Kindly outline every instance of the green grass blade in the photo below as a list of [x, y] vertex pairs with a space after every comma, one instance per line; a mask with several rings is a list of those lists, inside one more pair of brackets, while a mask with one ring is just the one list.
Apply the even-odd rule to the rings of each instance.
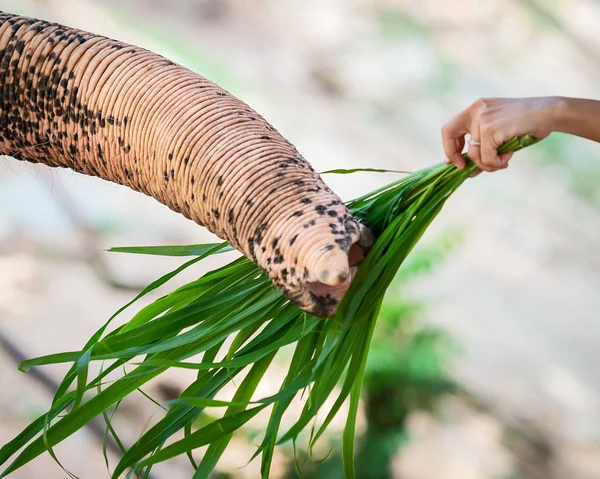
[[[149, 430], [126, 452], [113, 472], [113, 477], [117, 477], [129, 467], [133, 466], [142, 458], [156, 449], [162, 444], [173, 434], [192, 422], [200, 413], [202, 409], [184, 405], [176, 405], [169, 410], [166, 416]], [[206, 398], [212, 398], [218, 389], [218, 385], [213, 385], [216, 379], [214, 370], [201, 373], [196, 380], [181, 393], [182, 397], [194, 396]], [[223, 341], [204, 353], [203, 360], [212, 362], [223, 345]]]
[[[248, 400], [250, 401], [259, 383], [263, 377], [277, 352], [273, 352], [272, 354], [256, 362], [242, 383], [238, 388], [233, 398], [232, 402], [225, 414], [224, 418], [229, 417], [242, 412], [246, 409]], [[232, 437], [233, 431], [231, 433], [224, 435], [217, 441], [212, 441], [192, 479], [208, 479], [220, 458], [224, 452]], [[242, 404], [235, 404], [240, 402]]]
[[[122, 307], [110, 317], [106, 323], [98, 330], [86, 344], [82, 350], [82, 354], [86, 353], [88, 349], [98, 342], [112, 321], [121, 313], [130, 306], [149, 293], [161, 286], [184, 270], [208, 256], [224, 248], [224, 243], [217, 245], [213, 245], [201, 254], [199, 257], [189, 261], [183, 265], [164, 275], [160, 278], [149, 285], [132, 300]], [[77, 375], [78, 367], [74, 364], [59, 386], [54, 398], [54, 403], [63, 395], [64, 395]], [[27, 369], [28, 365], [35, 363], [26, 361], [19, 366], [23, 369]]]
[[396, 170], [381, 169], [373, 168], [355, 168], [353, 169], [334, 169], [325, 171], [320, 173], [321, 175], [328, 174], [333, 174], [344, 175], [362, 172], [390, 173], [407, 174], [412, 173], [408, 171]]
[[57, 401], [47, 413], [39, 417], [27, 426], [20, 434], [0, 448], [0, 465], [4, 464], [9, 458], [15, 454], [38, 434], [43, 430], [46, 423], [54, 419], [70, 405], [74, 399], [74, 392], [63, 396], [58, 402]]
[[370, 344], [372, 339], [377, 317], [379, 313], [379, 307], [373, 316], [363, 348], [360, 352], [361, 356], [360, 365], [355, 374], [350, 395], [350, 405], [347, 419], [343, 435], [343, 449], [342, 453], [345, 477], [351, 479], [355, 479], [354, 462], [354, 447], [356, 422], [359, 406], [362, 387], [364, 380], [365, 371]]
[[204, 427], [193, 433], [188, 437], [174, 443], [140, 463], [137, 467], [144, 467], [161, 462], [189, 451], [217, 441], [238, 429], [267, 406], [257, 406], [257, 407], [239, 412], [230, 416], [226, 416]]
[[109, 252], [136, 254], [168, 256], [204, 256], [208, 254], [213, 254], [222, 253], [235, 250], [226, 243], [210, 243], [208, 244], [185, 245], [177, 246], [150, 246], [128, 247], [114, 247], [107, 250]]

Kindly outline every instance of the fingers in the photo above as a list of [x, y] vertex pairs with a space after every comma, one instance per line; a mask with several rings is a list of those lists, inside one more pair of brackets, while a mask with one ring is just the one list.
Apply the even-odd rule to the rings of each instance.
[[480, 144], [475, 145], [471, 143], [474, 142], [481, 143], [479, 127], [475, 122], [470, 128], [470, 137], [468, 149], [468, 156], [476, 165], [482, 169], [481, 156], [481, 148]]
[[[466, 159], [462, 153], [460, 153], [455, 162], [457, 168], [461, 169], [465, 168], [467, 164], [467, 160]], [[455, 138], [456, 146], [457, 151], [461, 152], [464, 150], [465, 144], [465, 138], [463, 134], [461, 137]]]
[[465, 142], [464, 137], [468, 132], [468, 123], [469, 115], [467, 109], [453, 119], [442, 128], [442, 140], [445, 153], [448, 160], [453, 163], [460, 169], [464, 168], [466, 165], [466, 161], [462, 154]]
[[464, 168], [467, 164], [461, 153], [465, 144], [465, 135], [470, 134], [470, 140], [476, 144], [469, 144], [468, 151], [468, 156], [482, 171], [491, 172], [506, 168], [512, 155], [498, 155], [498, 148], [502, 142], [516, 134], [511, 129], [502, 123], [502, 118], [497, 117], [502, 113], [497, 100], [491, 99], [479, 99], [449, 122], [442, 130], [442, 139], [447, 159], [446, 163], [455, 163], [458, 168]]
[[[442, 135], [444, 150], [449, 163], [450, 162], [455, 163], [457, 167], [461, 169], [466, 166], [466, 161], [463, 156], [461, 152], [463, 148], [459, 148], [460, 143], [457, 138], [453, 137], [456, 133], [450, 131], [446, 129], [442, 129]], [[464, 144], [464, 133], [459, 133], [463, 139], [462, 143]]]
[[494, 142], [493, 135], [488, 134], [483, 136], [481, 147], [481, 168], [485, 171], [491, 172], [506, 168], [508, 166], [508, 162], [503, 160], [498, 154], [498, 145]]
[[494, 172], [507, 167], [510, 156], [505, 155], [499, 156], [497, 151], [498, 147], [495, 143], [492, 135], [481, 134], [478, 124], [472, 127], [471, 141], [480, 143], [477, 145], [469, 144], [468, 156], [479, 168], [481, 171]]
[[[491, 135], [482, 134], [480, 124], [474, 123], [471, 128], [471, 134], [469, 144], [468, 155], [471, 160], [479, 167], [480, 171], [492, 172], [506, 167], [509, 162], [503, 163], [497, 153], [497, 147], [494, 143]], [[471, 176], [473, 177], [477, 176], [479, 172]]]

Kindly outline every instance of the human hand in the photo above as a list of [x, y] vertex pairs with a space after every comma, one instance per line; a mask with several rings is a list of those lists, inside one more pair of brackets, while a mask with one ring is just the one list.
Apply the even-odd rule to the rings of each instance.
[[470, 140], [480, 144], [469, 144], [468, 151], [469, 158], [483, 171], [491, 172], [506, 168], [513, 153], [498, 155], [498, 147], [515, 136], [531, 134], [540, 140], [549, 135], [553, 128], [554, 116], [560, 99], [556, 97], [531, 98], [507, 99], [502, 98], [492, 99], [479, 99], [448, 122], [442, 129], [443, 146], [447, 157], [446, 163], [453, 163], [460, 169], [464, 168], [467, 163], [461, 152], [466, 144], [465, 135], [470, 134]]

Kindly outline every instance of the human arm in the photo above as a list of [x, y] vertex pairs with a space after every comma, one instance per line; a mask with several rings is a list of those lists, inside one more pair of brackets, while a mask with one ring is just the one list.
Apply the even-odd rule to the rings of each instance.
[[481, 170], [490, 172], [506, 168], [513, 153], [498, 155], [497, 150], [500, 145], [514, 137], [529, 134], [541, 139], [553, 132], [562, 132], [600, 142], [600, 101], [555, 96], [557, 97], [504, 98], [479, 99], [457, 115], [442, 128], [442, 138], [447, 161], [454, 163], [460, 168], [464, 168], [466, 161], [461, 153], [465, 145], [465, 135], [469, 134], [471, 140], [480, 142], [480, 146], [469, 144], [468, 155]]

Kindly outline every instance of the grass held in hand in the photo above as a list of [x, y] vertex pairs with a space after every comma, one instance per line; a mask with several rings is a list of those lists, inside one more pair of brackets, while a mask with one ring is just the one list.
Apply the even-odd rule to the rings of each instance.
[[[453, 165], [437, 165], [409, 174], [401, 179], [348, 203], [350, 211], [376, 234], [377, 239], [359, 269], [334, 318], [324, 319], [305, 313], [289, 302], [260, 269], [245, 257], [209, 273], [142, 308], [129, 322], [109, 332], [110, 322], [134, 302], [207, 256], [232, 249], [226, 244], [156, 247], [118, 248], [114, 251], [147, 254], [195, 257], [151, 284], [93, 335], [81, 351], [60, 353], [25, 361], [21, 369], [61, 363], [72, 364], [55, 395], [50, 409], [0, 449], [0, 464], [8, 464], [0, 476], [4, 477], [47, 451], [55, 457], [52, 448], [101, 414], [106, 422], [107, 434], [113, 435], [123, 452], [122, 458], [111, 473], [115, 479], [125, 473], [147, 478], [154, 464], [187, 453], [195, 471], [193, 478], [208, 478], [232, 439], [232, 434], [260, 412], [268, 408], [271, 415], [253, 459], [260, 456], [262, 476], [268, 478], [275, 445], [295, 439], [313, 422], [308, 446], [316, 444], [346, 400], [350, 404], [343, 435], [343, 453], [345, 476], [353, 479], [355, 426], [369, 345], [383, 297], [400, 266], [451, 194], [478, 169], [471, 163], [461, 171]], [[130, 447], [125, 449], [110, 422], [111, 412], [126, 397], [172, 367], [197, 370], [197, 377], [176, 399], [167, 403], [168, 412]], [[289, 344], [295, 349], [277, 394], [256, 399], [255, 391], [279, 351]], [[499, 154], [518, 150], [537, 142], [530, 135], [513, 139], [500, 147]], [[198, 418], [206, 409], [226, 407], [223, 416], [197, 428]], [[282, 428], [282, 417], [297, 412], [289, 410], [293, 399], [300, 397], [303, 405], [291, 427]], [[219, 391], [232, 382], [236, 391], [230, 402], [215, 399]], [[195, 448], [209, 445], [199, 464], [190, 454]], [[92, 361], [103, 361], [103, 368], [92, 378], [88, 368]], [[127, 371], [122, 367], [127, 364], [134, 366]]]

